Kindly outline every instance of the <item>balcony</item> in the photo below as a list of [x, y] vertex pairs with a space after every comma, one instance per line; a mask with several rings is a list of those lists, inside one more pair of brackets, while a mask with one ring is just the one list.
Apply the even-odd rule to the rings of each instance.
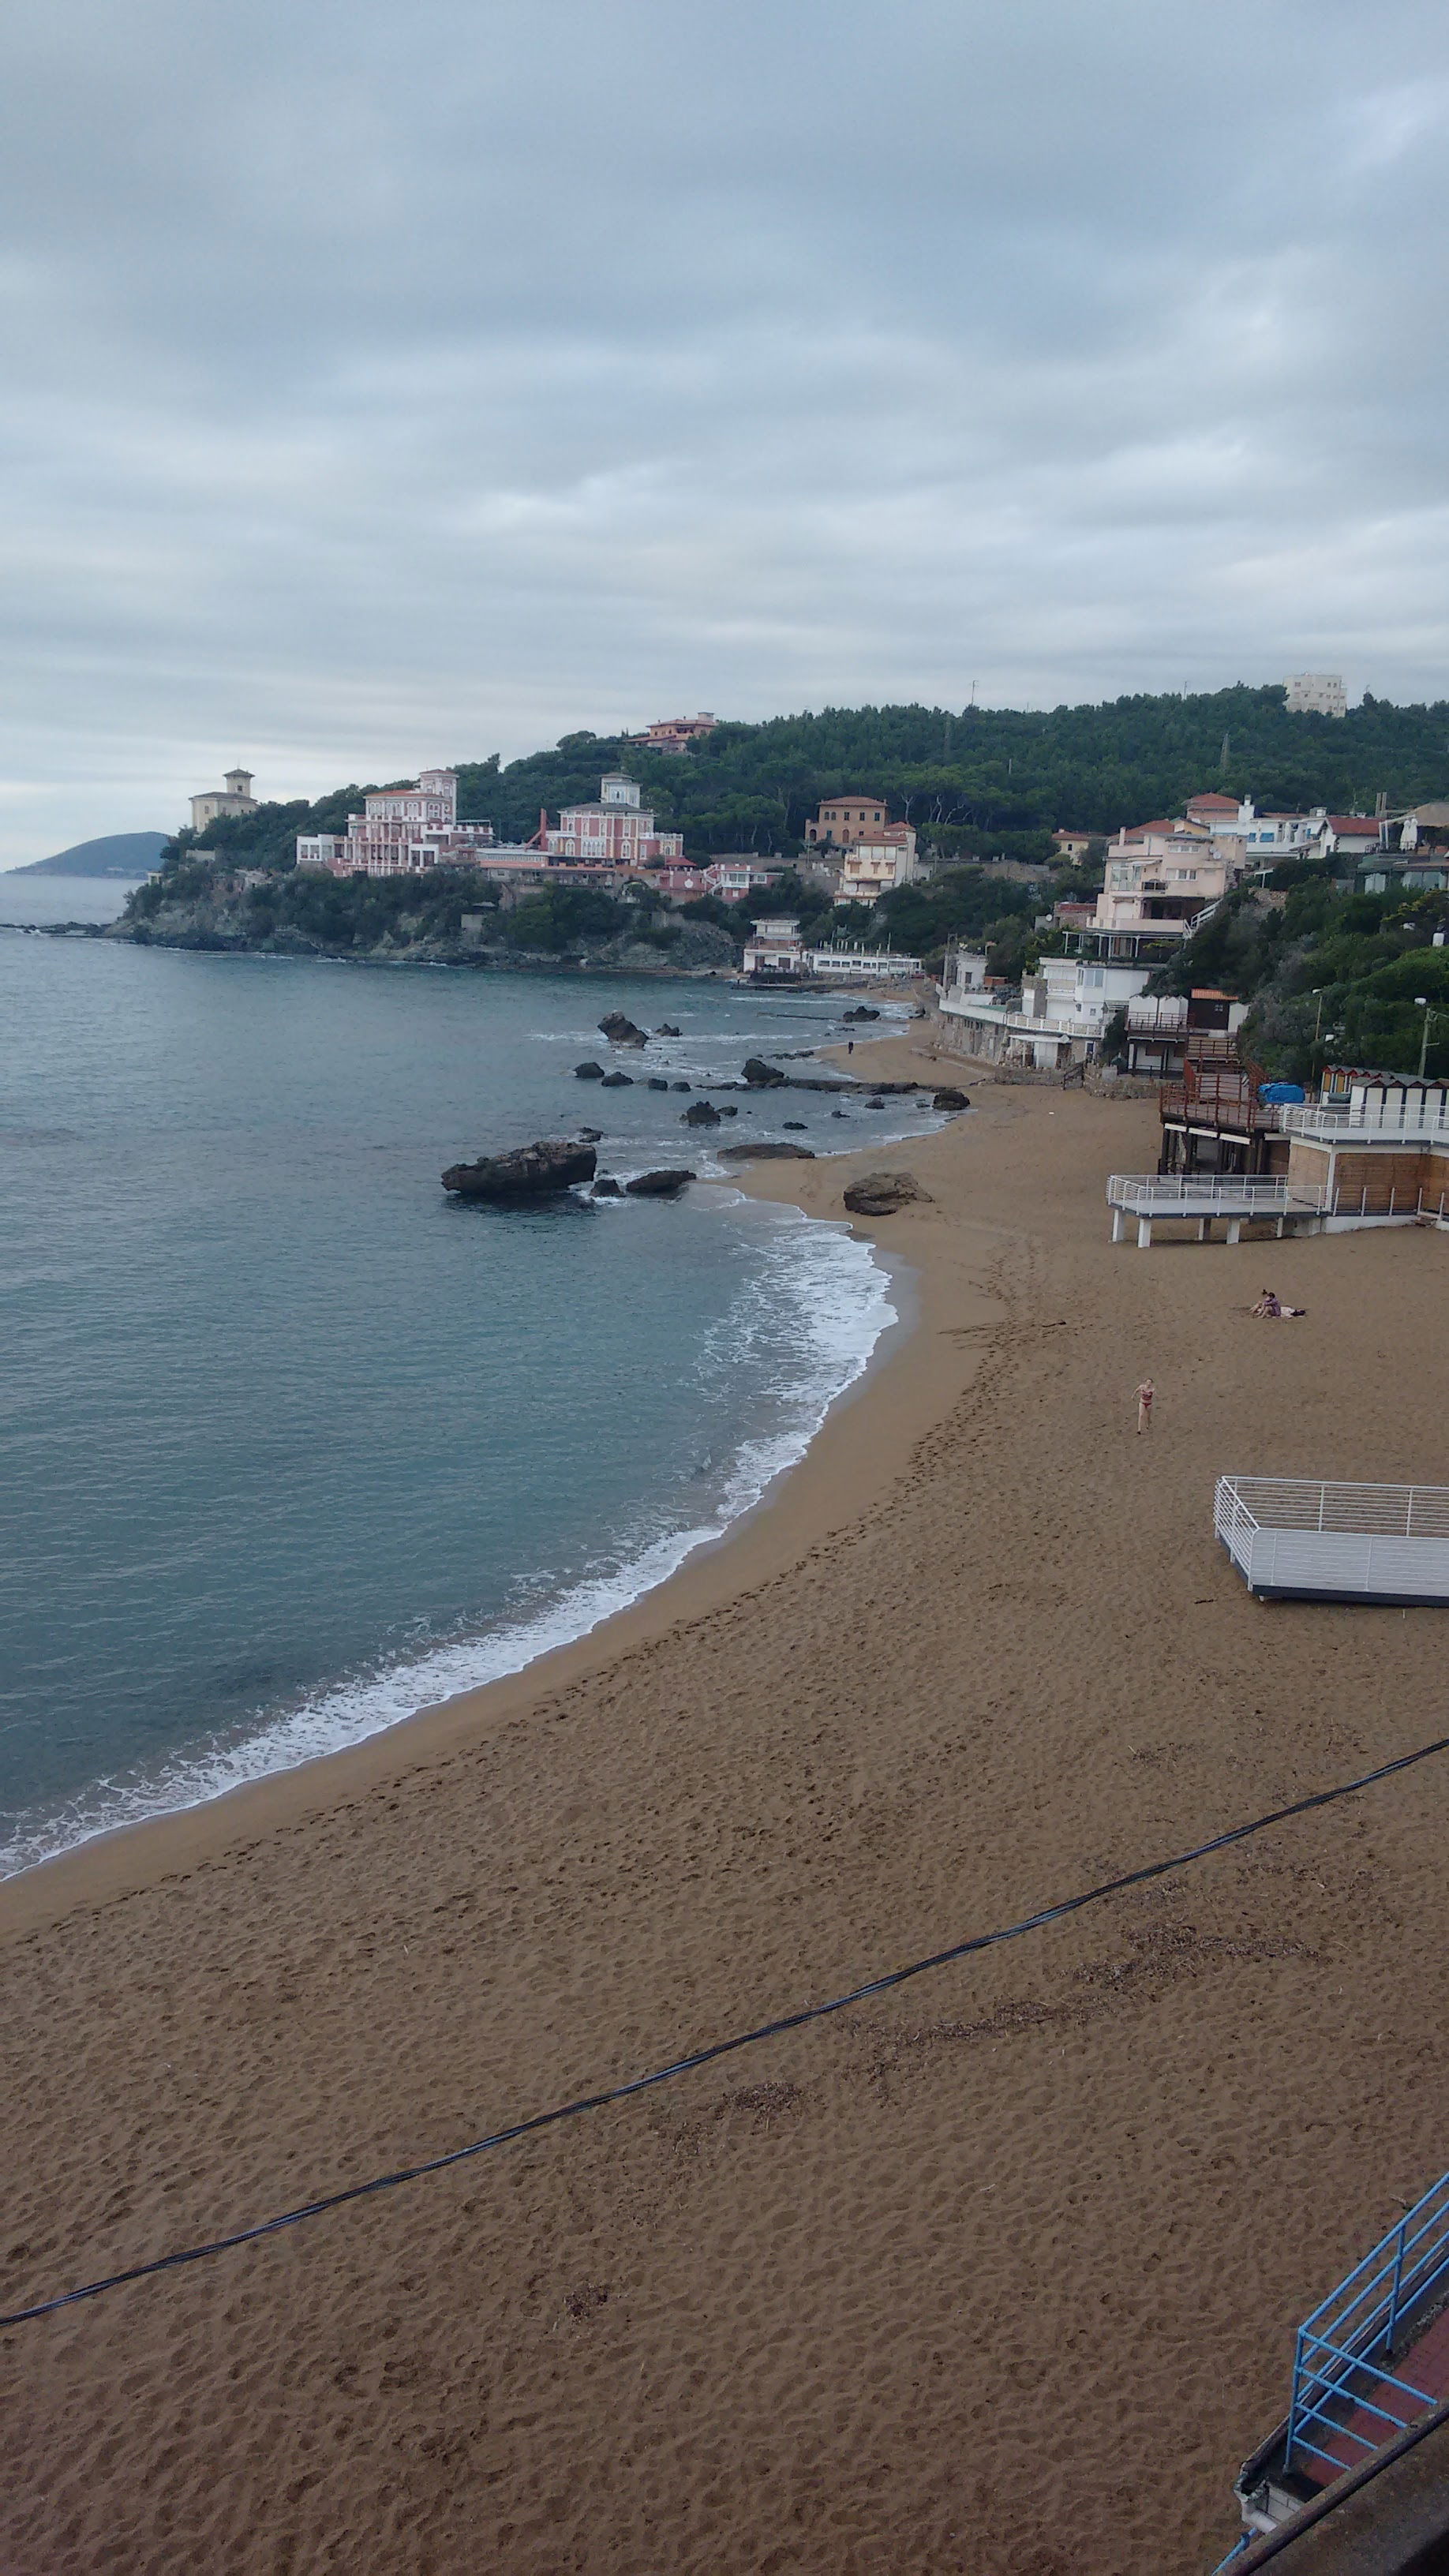
[[1336, 1144], [1400, 1142], [1418, 1144], [1449, 1143], [1449, 1089], [1418, 1090], [1408, 1086], [1401, 1090], [1375, 1091], [1346, 1102], [1324, 1102], [1282, 1107], [1271, 1113], [1281, 1132], [1313, 1142]]

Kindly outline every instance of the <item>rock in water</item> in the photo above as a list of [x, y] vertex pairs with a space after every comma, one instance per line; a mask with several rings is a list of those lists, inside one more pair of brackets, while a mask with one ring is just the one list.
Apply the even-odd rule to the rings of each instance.
[[648, 1033], [622, 1013], [615, 1012], [609, 1014], [598, 1024], [600, 1031], [611, 1043], [641, 1047], [648, 1043]]
[[751, 1142], [718, 1148], [721, 1160], [774, 1159], [816, 1159], [813, 1150], [794, 1143], [778, 1142]]
[[678, 1038], [683, 1033], [677, 1026], [667, 1023], [661, 1023], [655, 1034], [662, 1038]]
[[680, 1122], [692, 1128], [715, 1127], [721, 1123], [721, 1112], [705, 1099], [692, 1102], [690, 1109], [681, 1115]]
[[591, 1081], [604, 1079], [604, 1067], [593, 1061], [586, 1061], [575, 1066], [574, 1070], [575, 1078]]
[[932, 1204], [931, 1194], [908, 1171], [884, 1171], [863, 1175], [844, 1189], [844, 1205], [853, 1213], [871, 1216], [888, 1215], [915, 1203]]
[[846, 1010], [842, 1015], [845, 1022], [863, 1022], [877, 1020], [880, 1016], [879, 1010], [863, 1004]]
[[591, 1195], [594, 1199], [609, 1198], [619, 1198], [622, 1194], [621, 1187], [617, 1179], [605, 1175], [595, 1181]]
[[601, 1140], [604, 1132], [588, 1126], [581, 1126], [578, 1132], [581, 1142], [588, 1144], [595, 1144]]
[[632, 1087], [634, 1079], [621, 1071], [616, 1071], [603, 1075], [602, 1080], [602, 1087]]
[[756, 1056], [748, 1059], [743, 1068], [743, 1079], [749, 1086], [758, 1088], [779, 1086], [784, 1084], [786, 1077], [778, 1068]]
[[624, 1185], [626, 1194], [653, 1197], [674, 1198], [696, 1177], [692, 1170], [685, 1169], [659, 1169], [636, 1176]]
[[648, 1078], [647, 1087], [653, 1091], [662, 1092], [667, 1092], [669, 1088], [668, 1082], [665, 1078], [658, 1076]]
[[785, 1129], [789, 1131], [805, 1132], [806, 1122], [798, 1120], [786, 1120], [782, 1122]]
[[685, 1079], [676, 1079], [670, 1086], [673, 1091], [679, 1093], [689, 1093], [692, 1089], [691, 1083]]
[[946, 1086], [934, 1091], [932, 1103], [933, 1109], [945, 1111], [959, 1111], [970, 1107], [969, 1097], [961, 1089], [951, 1086]]
[[543, 1140], [509, 1153], [451, 1166], [442, 1173], [442, 1184], [447, 1191], [465, 1198], [503, 1202], [560, 1193], [595, 1176], [596, 1158], [592, 1146], [564, 1140]]

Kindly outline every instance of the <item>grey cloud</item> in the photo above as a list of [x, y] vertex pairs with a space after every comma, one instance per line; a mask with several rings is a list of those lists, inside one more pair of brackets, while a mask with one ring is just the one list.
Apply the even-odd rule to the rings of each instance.
[[172, 819], [186, 790], [240, 756], [279, 794], [704, 703], [746, 715], [834, 699], [982, 695], [1031, 702], [1330, 667], [1388, 694], [1443, 695], [1446, 639], [1444, 138], [1449, 129], [1449, 31], [1439, 10], [1391, 1], [1370, 20], [1344, 0], [1120, 0], [1106, 13], [1055, 0], [699, 6], [697, 0], [556, 0], [220, 6], [32, 0], [11, 30], [0, 130], [7, 196], [0, 248], [7, 628], [0, 864], [97, 830]]

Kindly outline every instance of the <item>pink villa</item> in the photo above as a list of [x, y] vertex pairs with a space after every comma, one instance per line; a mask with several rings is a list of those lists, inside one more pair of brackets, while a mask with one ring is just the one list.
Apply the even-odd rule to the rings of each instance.
[[680, 832], [656, 830], [654, 813], [641, 809], [639, 786], [620, 772], [602, 777], [598, 801], [562, 808], [558, 826], [543, 833], [543, 846], [550, 859], [572, 860], [620, 868], [651, 868], [683, 861], [683, 837]]
[[717, 727], [718, 720], [712, 713], [703, 711], [693, 717], [656, 721], [641, 734], [625, 737], [629, 742], [642, 748], [676, 755], [686, 755], [694, 742], [705, 737]]
[[458, 824], [456, 772], [447, 769], [423, 770], [415, 783], [367, 794], [363, 813], [349, 815], [345, 834], [299, 835], [295, 849], [298, 868], [319, 868], [343, 878], [359, 873], [376, 876], [418, 873], [442, 865], [475, 864], [495, 846], [492, 826], [486, 823]]

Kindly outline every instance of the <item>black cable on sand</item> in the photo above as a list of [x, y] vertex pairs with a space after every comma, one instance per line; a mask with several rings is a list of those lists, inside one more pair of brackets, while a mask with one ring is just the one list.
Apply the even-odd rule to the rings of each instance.
[[1361, 1792], [1383, 1780], [1449, 1750], [1449, 1737], [1435, 1740], [1355, 1778], [1259, 1816], [1170, 1857], [1140, 1867], [1043, 1908], [1007, 1926], [970, 1937], [843, 1992], [701, 2048], [658, 2069], [518, 2121], [456, 2149], [313, 2199], [271, 2218], [210, 2241], [160, 2256], [0, 2317], [0, 2331], [24, 2324], [138, 2281], [211, 2258], [356, 2201], [397, 2188], [592, 2111], [621, 2102], [741, 2050], [828, 2017], [870, 1997], [883, 1994], [924, 1973], [1043, 1928], [1112, 1895], [1166, 1875], [1296, 1817]]

